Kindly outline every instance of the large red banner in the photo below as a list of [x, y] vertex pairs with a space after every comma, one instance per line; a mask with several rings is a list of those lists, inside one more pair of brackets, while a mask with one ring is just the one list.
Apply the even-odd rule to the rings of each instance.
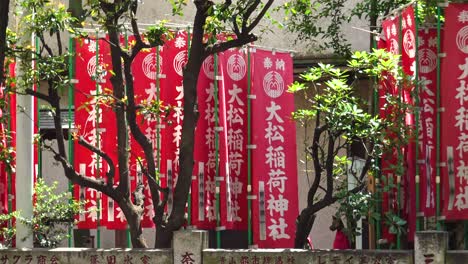
[[[404, 190], [400, 196], [405, 197], [403, 207], [405, 216], [408, 222], [408, 240], [413, 242], [416, 219], [416, 194], [415, 189], [416, 167], [416, 142], [414, 137], [411, 137], [408, 145], [404, 146], [404, 154], [406, 171], [402, 180], [403, 190]], [[416, 53], [417, 51], [415, 35], [416, 37], [416, 25], [413, 6], [411, 5], [403, 10], [401, 14], [402, 54], [402, 65], [404, 73], [413, 78], [415, 76], [416, 66]], [[402, 87], [403, 101], [410, 106], [414, 106], [412, 95], [414, 88], [414, 83], [404, 83]], [[407, 111], [405, 118], [405, 125], [413, 130], [415, 129], [415, 119], [414, 115], [411, 111]]]
[[[382, 189], [388, 189], [382, 193], [382, 213], [385, 214], [388, 212], [398, 213], [398, 205], [397, 188], [389, 187], [397, 183], [397, 179], [393, 165], [397, 163], [397, 156], [395, 148], [385, 152], [382, 157], [381, 169], [382, 171], [382, 177], [381, 181]], [[389, 103], [386, 96], [398, 96], [399, 92], [394, 77], [389, 73], [385, 73], [383, 80], [380, 80], [379, 89], [379, 106], [381, 118], [387, 119], [388, 121], [401, 122], [401, 120], [389, 120], [393, 117], [392, 112], [394, 109]], [[399, 18], [395, 17], [384, 20], [382, 24], [384, 39], [379, 40], [379, 48], [385, 49], [393, 54], [399, 54], [400, 50], [399, 33], [400, 35]], [[384, 226], [382, 234], [384, 239], [385, 239], [390, 243], [394, 242], [395, 236], [389, 232], [388, 226]], [[395, 140], [396, 137], [388, 131], [389, 135], [388, 136], [391, 140]]]
[[215, 78], [214, 63], [214, 57], [210, 56], [204, 62], [199, 75], [197, 87], [199, 118], [195, 134], [194, 161], [194, 179], [192, 183], [192, 225], [202, 229], [215, 229], [217, 217], [216, 210], [216, 180], [222, 179], [215, 174], [219, 164], [218, 162], [220, 153], [216, 146], [219, 146], [219, 138], [216, 134], [220, 135], [222, 131], [217, 130], [216, 121], [219, 117], [215, 116], [219, 109], [215, 111], [216, 106], [215, 103], [215, 89], [214, 82]]
[[[133, 82], [135, 97], [135, 103], [138, 105], [148, 105], [157, 102], [160, 98], [160, 88], [165, 85], [165, 81], [164, 74], [162, 70], [163, 60], [163, 51], [157, 48], [142, 50], [135, 58], [132, 65], [132, 73], [134, 78]], [[150, 228], [154, 227], [153, 216], [154, 218], [154, 207], [152, 201], [147, 178], [143, 175], [142, 166], [146, 167], [147, 163], [144, 153], [140, 145], [136, 141], [133, 136], [130, 136], [131, 141], [130, 171], [132, 179], [132, 186], [133, 190], [140, 183], [144, 184], [145, 190], [145, 210], [141, 224], [144, 228]], [[137, 116], [137, 124], [152, 144], [154, 157], [156, 168], [159, 168], [159, 158], [160, 148], [160, 142], [159, 127], [160, 121], [156, 115], [146, 114], [140, 112]], [[134, 37], [130, 37], [128, 42], [132, 43]]]
[[173, 110], [169, 117], [163, 119], [161, 130], [161, 156], [160, 169], [161, 187], [169, 187], [169, 197], [167, 203], [167, 209], [170, 213], [172, 209], [173, 199], [173, 189], [177, 181], [179, 170], [179, 148], [181, 141], [181, 137], [183, 117], [183, 70], [187, 61], [188, 55], [188, 45], [187, 32], [183, 31], [174, 32], [175, 35], [173, 39], [166, 42], [162, 48], [164, 52], [162, 70], [166, 76], [167, 80], [164, 89], [161, 90], [161, 99], [164, 103], [172, 106]]
[[[115, 140], [116, 136], [115, 129], [115, 116], [111, 108], [97, 102], [105, 91], [110, 90], [111, 86], [109, 79], [111, 75], [110, 50], [108, 42], [102, 39], [80, 39], [76, 41], [76, 68], [81, 70], [76, 72], [76, 78], [78, 82], [75, 86], [75, 123], [78, 129], [77, 133], [92, 145], [100, 148], [110, 156], [116, 165], [117, 150], [115, 147]], [[97, 204], [102, 202], [102, 195], [96, 190], [75, 185], [75, 198], [86, 202], [85, 208], [89, 212], [79, 215], [78, 220], [78, 228], [97, 228], [98, 219], [102, 225], [108, 225], [108, 218], [103, 216], [103, 211], [107, 214], [107, 205], [102, 212], [98, 208], [103, 208], [102, 204]], [[109, 165], [104, 160], [81, 145], [76, 144], [74, 150], [74, 161], [75, 167], [79, 173], [85, 176], [95, 178], [106, 177], [109, 169]], [[116, 204], [112, 203], [112, 212], [116, 212], [115, 219], [116, 222], [125, 223], [125, 218], [122, 211], [118, 209]], [[118, 185], [118, 170], [115, 171], [115, 185]], [[106, 140], [102, 140], [105, 136]]]
[[441, 168], [441, 173], [443, 189], [443, 215], [450, 220], [454, 219], [459, 220], [468, 218], [468, 123], [468, 98], [467, 93], [468, 89], [467, 85], [468, 77], [468, 60], [466, 59], [468, 52], [467, 44], [468, 28], [468, 4], [458, 4], [452, 3], [445, 9], [445, 23], [443, 45], [446, 56], [442, 60], [442, 72], [441, 81], [444, 85], [441, 91], [441, 106], [445, 109], [441, 114], [441, 119], [443, 124], [441, 127], [441, 161], [445, 166]]
[[422, 161], [420, 167], [420, 194], [421, 199], [420, 206], [421, 210], [426, 217], [434, 216], [436, 209], [435, 203], [436, 177], [436, 128], [437, 108], [436, 104], [437, 72], [437, 29], [433, 28], [427, 28], [419, 31], [419, 45], [418, 49], [420, 88], [420, 107], [419, 142], [419, 159]]
[[222, 202], [222, 210], [221, 221], [222, 225], [228, 229], [246, 230], [248, 217], [247, 205], [247, 141], [248, 137], [247, 124], [247, 73], [248, 69], [247, 60], [244, 50], [232, 49], [219, 54], [218, 56], [220, 77], [221, 76], [219, 97], [220, 103], [220, 115], [223, 122], [223, 135], [226, 155], [225, 156], [227, 163], [225, 183], [225, 192], [222, 196], [225, 202]]
[[257, 198], [254, 202], [252, 216], [254, 236], [254, 243], [260, 248], [290, 248], [294, 247], [295, 229], [295, 223], [298, 212], [298, 199], [296, 145], [295, 136], [295, 124], [291, 118], [291, 114], [294, 110], [294, 99], [293, 94], [287, 92], [287, 87], [293, 82], [292, 61], [290, 54], [256, 49], [252, 49], [252, 80], [253, 94], [256, 98], [252, 106], [252, 142], [257, 147], [253, 150], [252, 169], [253, 191]]

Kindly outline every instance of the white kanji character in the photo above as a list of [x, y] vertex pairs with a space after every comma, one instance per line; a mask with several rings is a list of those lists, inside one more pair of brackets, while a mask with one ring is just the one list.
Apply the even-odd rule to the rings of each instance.
[[270, 237], [274, 240], [283, 239], [289, 239], [290, 237], [289, 235], [285, 233], [285, 231], [288, 226], [288, 224], [286, 224], [284, 218], [279, 218], [279, 220], [277, 222], [275, 219], [271, 219], [272, 225], [269, 225], [268, 228], [270, 231], [271, 232], [267, 235]]
[[266, 57], [263, 62], [264, 68], [269, 69], [273, 66], [273, 64], [272, 60], [268, 57]]
[[244, 134], [242, 130], [240, 129], [234, 130], [231, 128], [229, 129], [228, 130], [227, 141], [228, 149], [231, 151], [241, 151], [243, 150], [244, 140]]
[[274, 188], [279, 190], [282, 193], [284, 193], [285, 189], [285, 183], [287, 179], [287, 178], [284, 171], [279, 169], [271, 169], [269, 173], [269, 177], [270, 177], [267, 183], [267, 184], [269, 187], [269, 191], [272, 192]]
[[266, 160], [266, 165], [267, 163], [270, 168], [285, 168], [285, 153], [283, 152], [284, 148], [281, 146], [279, 146], [275, 148], [274, 149], [272, 145], [267, 148], [267, 153], [265, 154]]
[[244, 124], [244, 120], [243, 115], [244, 117], [245, 111], [241, 108], [236, 108], [231, 104], [229, 104], [229, 108], [227, 112], [227, 119], [230, 126], [231, 126], [234, 124], [238, 124], [242, 125]]
[[278, 105], [273, 101], [272, 101], [269, 107], [266, 108], [266, 110], [269, 114], [269, 115], [266, 120], [266, 121], [270, 121], [274, 119], [278, 122], [280, 123], [284, 123], [283, 119], [281, 118], [277, 112], [282, 109], [280, 105]]
[[460, 164], [457, 168], [457, 176], [461, 185], [463, 184], [463, 180], [467, 182], [468, 182], [468, 167], [463, 160], [460, 160], [459, 163]]
[[116, 218], [117, 219], [121, 222], [125, 222], [126, 220], [126, 218], [121, 208], [120, 207], [116, 207], [117, 213], [118, 211]]
[[465, 58], [465, 63], [463, 64], [458, 65], [459, 69], [464, 72], [462, 72], [462, 74], [458, 77], [459, 81], [461, 79], [466, 79], [464, 78], [468, 77], [468, 57]]
[[391, 25], [391, 32], [393, 36], [396, 36], [397, 33], [396, 26], [394, 23]]
[[463, 153], [468, 152], [468, 134], [462, 133], [461, 134], [458, 138], [459, 142], [459, 145], [457, 146], [457, 150], [459, 150], [459, 157], [463, 158]]
[[284, 71], [285, 69], [285, 61], [282, 59], [277, 59], [276, 62], [276, 70], [280, 70]]
[[155, 84], [154, 83], [150, 83], [150, 88], [145, 88], [145, 92], [147, 95], [146, 101], [149, 102], [147, 103], [154, 101], [152, 100], [157, 100], [157, 88]]
[[461, 185], [459, 188], [459, 192], [456, 196], [456, 199], [454, 203], [454, 207], [456, 207], [458, 211], [468, 209], [468, 186], [465, 186], [464, 189]]
[[429, 42], [428, 43], [429, 47], [436, 47], [438, 43], [438, 41], [436, 37], [431, 37], [433, 38], [429, 38]]
[[411, 15], [409, 13], [406, 18], [407, 24], [410, 28], [413, 24], [413, 19]]
[[269, 144], [272, 144], [272, 142], [277, 141], [284, 142], [284, 138], [282, 134], [280, 133], [285, 131], [283, 127], [279, 125], [273, 125], [272, 122], [266, 122], [268, 123], [268, 127], [265, 130], [265, 138], [268, 139]]
[[240, 99], [239, 94], [242, 93], [242, 89], [241, 89], [235, 84], [234, 84], [232, 89], [230, 89], [229, 88], [228, 93], [230, 96], [228, 102], [230, 104], [237, 102], [238, 105], [243, 106], [244, 106], [244, 102]]
[[186, 46], [186, 42], [184, 38], [182, 36], [178, 36], [175, 40], [174, 44], [176, 48], [180, 49]]
[[466, 109], [463, 107], [462, 107], [457, 110], [457, 115], [455, 116], [455, 120], [457, 121], [455, 125], [460, 131], [464, 131], [468, 130], [468, 109]]
[[458, 17], [458, 21], [461, 23], [467, 23], [468, 21], [468, 12], [467, 10], [463, 10], [459, 13]]
[[86, 42], [88, 42], [88, 51], [91, 53], [96, 53], [96, 41], [94, 40], [90, 40]]
[[177, 149], [180, 145], [181, 138], [182, 132], [181, 134], [182, 128], [182, 126], [180, 125], [176, 125], [178, 126], [175, 126], [173, 134], [173, 143], [175, 143], [177, 147]]
[[468, 102], [468, 97], [467, 93], [468, 91], [468, 87], [465, 80], [460, 80], [460, 86], [455, 90], [458, 92], [456, 96], [454, 97], [460, 101], [460, 105], [464, 105], [464, 102]]
[[229, 167], [232, 173], [233, 172], [236, 176], [240, 176], [241, 175], [242, 165], [245, 161], [243, 156], [241, 153], [237, 152], [234, 152], [230, 154], [229, 159]]
[[273, 213], [279, 213], [283, 218], [285, 210], [286, 211], [288, 211], [289, 202], [288, 200], [284, 198], [282, 194], [279, 194], [278, 199], [275, 199], [274, 195], [270, 194], [270, 198], [268, 201], [268, 205], [267, 209], [269, 210], [270, 216], [273, 216]]

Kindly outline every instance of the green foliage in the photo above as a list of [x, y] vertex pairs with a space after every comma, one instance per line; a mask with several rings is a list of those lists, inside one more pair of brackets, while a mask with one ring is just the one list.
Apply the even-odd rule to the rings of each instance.
[[68, 237], [68, 229], [72, 227], [75, 223], [75, 216], [83, 211], [84, 202], [80, 202], [73, 200], [69, 192], [56, 193], [57, 182], [53, 182], [52, 186], [48, 186], [42, 179], [39, 179], [34, 187], [36, 200], [33, 210], [33, 215], [32, 219], [18, 218], [33, 230], [34, 243], [42, 247], [57, 247], [61, 241]]
[[[359, 177], [363, 174], [356, 169], [356, 162], [350, 150], [352, 145], [361, 147], [365, 153], [362, 159], [363, 164], [368, 164], [367, 172], [375, 176], [379, 174], [380, 168], [376, 161], [381, 157], [383, 153], [390, 152], [408, 143], [411, 137], [411, 128], [401, 122], [405, 114], [412, 109], [397, 96], [386, 94], [387, 104], [382, 107], [390, 110], [387, 118], [383, 119], [376, 114], [369, 114], [368, 102], [362, 100], [356, 93], [355, 87], [360, 77], [386, 79], [397, 86], [404, 87], [413, 80], [404, 74], [399, 64], [399, 57], [383, 50], [375, 50], [371, 52], [355, 52], [348, 61], [349, 70], [343, 70], [331, 65], [319, 64], [301, 75], [302, 82], [296, 82], [289, 88], [289, 92], [302, 93], [309, 102], [307, 108], [299, 109], [292, 116], [304, 126], [306, 135], [305, 148], [309, 159], [314, 161], [313, 166], [314, 171], [322, 171], [318, 177], [324, 173], [328, 177], [332, 177], [334, 182], [332, 195], [336, 198], [339, 205], [336, 217], [344, 216], [347, 220], [347, 231], [350, 238], [356, 227], [356, 221], [368, 214], [372, 219], [379, 216], [371, 211], [375, 204], [380, 202], [376, 196], [370, 194], [365, 188], [366, 179]], [[405, 223], [393, 216], [386, 223], [396, 232], [400, 232]], [[400, 153], [399, 162], [392, 167], [396, 175], [403, 175], [405, 170]], [[307, 127], [315, 126], [313, 139], [311, 143]], [[348, 190], [348, 179], [353, 179], [355, 191]], [[394, 185], [386, 182], [385, 186], [390, 190]], [[398, 133], [396, 137], [389, 136]], [[324, 191], [329, 192], [327, 187]], [[330, 167], [330, 160], [333, 162]]]
[[0, 235], [4, 241], [1, 247], [10, 247], [13, 240], [16, 234], [16, 230], [13, 224], [14, 219], [22, 222], [28, 226], [32, 231], [35, 246], [51, 248], [58, 247], [59, 243], [68, 237], [68, 229], [73, 227], [75, 223], [74, 217], [80, 213], [84, 213], [82, 209], [85, 202], [78, 202], [72, 199], [70, 192], [57, 193], [57, 182], [54, 182], [52, 186], [48, 186], [42, 179], [39, 178], [34, 188], [35, 196], [35, 201], [32, 218], [28, 219], [23, 217], [20, 212], [15, 212], [0, 215]]
[[[290, 31], [298, 34], [298, 40], [303, 41], [309, 41], [313, 40], [319, 42], [317, 51], [326, 51], [331, 50], [336, 54], [347, 57], [351, 56], [351, 46], [343, 32], [343, 27], [353, 19], [366, 20], [370, 22], [371, 28], [365, 28], [363, 29], [379, 32], [377, 22], [377, 18], [387, 15], [394, 10], [413, 1], [411, 0], [360, 0], [351, 6], [344, 0], [289, 0], [277, 9], [285, 12], [285, 25]], [[427, 0], [425, 1], [419, 1], [417, 13], [420, 21], [433, 21], [437, 0]]]
[[0, 248], [6, 248], [11, 247], [15, 237], [16, 232], [16, 228], [13, 224], [14, 219], [19, 217], [19, 213], [17, 212], [11, 212], [13, 213], [4, 214], [0, 214], [0, 236], [2, 239], [2, 243], [0, 243]]

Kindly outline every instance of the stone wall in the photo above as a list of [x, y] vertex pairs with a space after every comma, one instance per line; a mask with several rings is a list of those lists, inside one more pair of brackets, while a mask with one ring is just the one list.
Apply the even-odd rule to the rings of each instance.
[[72, 248], [50, 249], [52, 250], [40, 249], [6, 249], [0, 250], [0, 263], [5, 264], [59, 264], [125, 264], [144, 264], [148, 263], [161, 264], [168, 264], [173, 263], [171, 250], [147, 250], [125, 249], [94, 249]]
[[263, 249], [241, 250], [222, 250], [208, 249], [208, 231], [181, 230], [174, 233], [173, 250], [100, 249], [62, 248], [49, 250], [45, 249], [6, 249], [0, 250], [0, 263], [10, 264], [15, 263], [50, 264], [96, 264], [100, 263], [109, 264], [144, 264], [148, 263], [165, 264], [270, 264], [306, 264], [310, 263], [323, 264], [420, 264], [426, 263], [441, 264], [455, 264], [468, 263], [468, 251], [447, 251], [448, 236], [446, 232], [417, 232], [415, 240], [415, 250], [398, 251], [394, 250], [307, 250], [283, 249], [267, 250]]

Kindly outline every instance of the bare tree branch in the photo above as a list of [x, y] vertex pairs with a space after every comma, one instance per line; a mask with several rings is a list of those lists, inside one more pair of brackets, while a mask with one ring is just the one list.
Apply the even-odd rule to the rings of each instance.
[[114, 182], [115, 172], [115, 165], [114, 163], [108, 154], [104, 152], [100, 149], [90, 144], [81, 136], [78, 139], [78, 143], [87, 149], [98, 155], [104, 159], [108, 164], [110, 168], [108, 173], [107, 174], [108, 180], [107, 185], [112, 186], [113, 186]]

